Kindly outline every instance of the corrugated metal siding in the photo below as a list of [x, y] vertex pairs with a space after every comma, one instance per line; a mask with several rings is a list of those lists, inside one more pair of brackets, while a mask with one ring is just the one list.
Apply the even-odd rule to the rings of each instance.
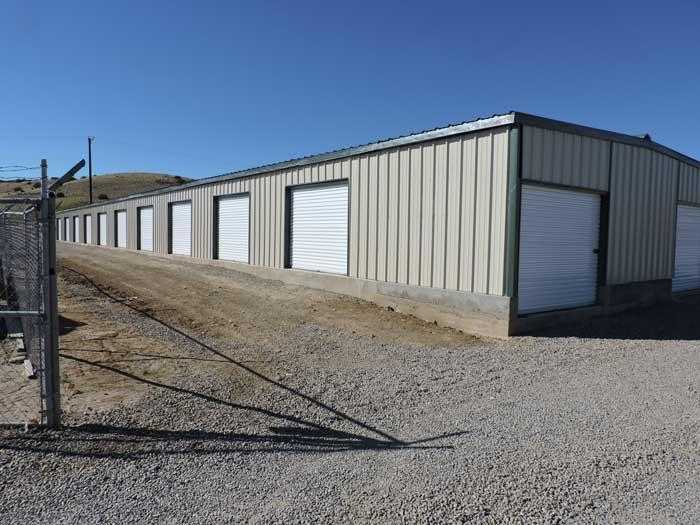
[[681, 202], [700, 204], [700, 168], [695, 167], [681, 162], [680, 169], [678, 195], [678, 200]]
[[496, 130], [443, 141], [437, 141], [352, 160], [351, 170], [351, 217], [350, 276], [383, 280], [406, 284], [494, 294], [502, 294], [507, 168], [507, 130]]
[[95, 239], [98, 212], [108, 212], [108, 246], [114, 246], [114, 210], [127, 209], [128, 248], [137, 249], [137, 207], [154, 205], [154, 252], [167, 254], [167, 207], [169, 202], [192, 200], [193, 257], [208, 259], [213, 257], [213, 198], [217, 195], [250, 192], [251, 220], [250, 252], [251, 264], [282, 268], [284, 263], [286, 187], [290, 185], [346, 179], [350, 180], [349, 276], [422, 286], [500, 295], [503, 290], [508, 131], [505, 127], [443, 139], [246, 178], [214, 183], [87, 209], [80, 213], [92, 213]]
[[560, 131], [524, 126], [522, 148], [522, 179], [552, 184], [609, 192], [610, 210], [608, 240], [607, 285], [671, 278], [673, 265], [674, 216], [676, 200], [687, 202], [700, 202], [700, 170], [687, 164], [679, 165], [679, 161], [667, 155], [646, 148], [577, 135]]
[[616, 143], [613, 147], [610, 199], [610, 220], [608, 250], [608, 284], [613, 284], [671, 278], [673, 267], [673, 233], [678, 179], [678, 161], [665, 155], [643, 148]]
[[529, 126], [524, 126], [522, 141], [522, 179], [603, 191], [608, 191], [608, 181], [610, 150], [610, 142], [585, 136]]

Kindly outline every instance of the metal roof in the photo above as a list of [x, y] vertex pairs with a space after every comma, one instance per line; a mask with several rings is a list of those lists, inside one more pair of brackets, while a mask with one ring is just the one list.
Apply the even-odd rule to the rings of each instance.
[[296, 168], [318, 163], [350, 157], [441, 138], [505, 126], [521, 124], [557, 130], [651, 149], [670, 156], [700, 169], [700, 161], [657, 143], [647, 138], [580, 125], [520, 112], [512, 112], [441, 127], [352, 147], [260, 166], [196, 180], [182, 185], [144, 192], [106, 201], [58, 211], [60, 213], [96, 207], [142, 197], [157, 195], [214, 183], [254, 176], [265, 173]]

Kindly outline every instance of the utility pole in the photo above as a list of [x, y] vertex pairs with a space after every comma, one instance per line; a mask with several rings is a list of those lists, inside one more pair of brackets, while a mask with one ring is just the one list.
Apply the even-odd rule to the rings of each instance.
[[93, 187], [92, 178], [93, 174], [92, 170], [91, 147], [94, 137], [88, 135], [88, 155], [89, 177], [89, 203], [92, 204], [93, 202]]

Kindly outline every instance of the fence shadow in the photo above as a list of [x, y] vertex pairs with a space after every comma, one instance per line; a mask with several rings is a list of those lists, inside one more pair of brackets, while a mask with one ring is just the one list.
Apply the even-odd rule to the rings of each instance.
[[[280, 426], [270, 426], [267, 434], [216, 433], [202, 430], [186, 431], [115, 427], [99, 425], [84, 425], [71, 429], [79, 435], [90, 434], [88, 441], [100, 441], [115, 445], [132, 439], [143, 440], [149, 443], [154, 440], [170, 443], [189, 440], [215, 445], [216, 450], [209, 450], [210, 446], [205, 447], [206, 453], [225, 450], [243, 452], [252, 450], [249, 446], [232, 448], [232, 444], [266, 443], [270, 445], [254, 450], [276, 452], [283, 450], [299, 452], [334, 452], [352, 450], [393, 450], [409, 448], [453, 448], [448, 445], [436, 445], [438, 441], [468, 433], [464, 431], [444, 433], [410, 441], [400, 439], [298, 390], [266, 376], [250, 367], [147, 312], [116, 297], [93, 281], [90, 277], [64, 265], [63, 269], [80, 277], [107, 298], [157, 323], [181, 337], [260, 380], [309, 403], [343, 421], [346, 425], [355, 427], [363, 433], [334, 429], [303, 418], [252, 405], [245, 405], [221, 399], [211, 395], [141, 377], [106, 364], [61, 353], [62, 358], [93, 366], [154, 387], [175, 393], [189, 395], [199, 400], [226, 408], [251, 412], [280, 421]], [[120, 453], [105, 447], [88, 452], [90, 456], [106, 454], [112, 457], [131, 457], [150, 453], [147, 446], [142, 452], [131, 451]], [[42, 437], [26, 437], [24, 444], [32, 443], [40, 448]], [[54, 447], [46, 452], [60, 453]], [[177, 447], [172, 450], [173, 454], [181, 453]], [[64, 451], [71, 456], [77, 452]]]
[[[388, 452], [401, 450], [452, 449], [450, 445], [435, 445], [425, 444], [421, 441], [395, 443], [331, 429], [318, 429], [290, 426], [269, 427], [269, 433], [252, 433], [220, 432], [200, 430], [170, 430], [97, 424], [87, 424], [62, 429], [60, 437], [48, 432], [11, 433], [11, 437], [3, 439], [0, 432], [0, 450], [48, 454], [66, 457], [79, 457], [100, 459], [133, 460], [147, 458], [154, 455], [181, 456], [201, 456], [215, 454], [219, 455], [231, 453], [241, 454], [286, 452], [300, 454], [339, 453], [353, 451], [365, 451]], [[436, 437], [442, 440], [463, 432]]]
[[79, 327], [84, 326], [85, 323], [78, 321], [73, 320], [62, 315], [59, 315], [59, 335], [65, 335], [73, 331]]

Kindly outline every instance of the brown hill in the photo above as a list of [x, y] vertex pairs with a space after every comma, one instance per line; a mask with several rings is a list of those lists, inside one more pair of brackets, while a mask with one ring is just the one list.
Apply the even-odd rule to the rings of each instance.
[[[93, 194], [94, 202], [114, 199], [134, 194], [185, 184], [191, 180], [183, 177], [157, 173], [134, 172], [98, 175], [93, 177]], [[72, 208], [89, 203], [89, 186], [87, 177], [65, 183], [57, 189], [57, 210]], [[37, 193], [39, 186], [37, 180], [27, 181], [0, 181], [0, 197], [9, 197], [27, 196]]]

